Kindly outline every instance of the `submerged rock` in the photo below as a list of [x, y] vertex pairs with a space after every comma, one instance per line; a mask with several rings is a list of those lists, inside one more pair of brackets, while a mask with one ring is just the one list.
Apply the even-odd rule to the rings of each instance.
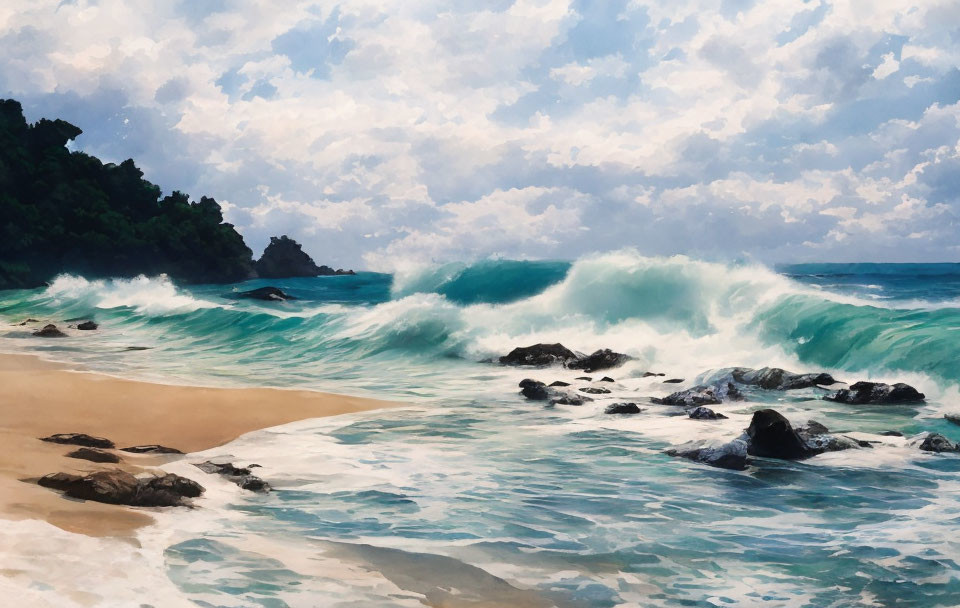
[[26, 326], [26, 325], [39, 322], [39, 320], [33, 318], [29, 318], [17, 324], [19, 326]]
[[652, 377], [661, 377], [665, 376], [665, 373], [657, 373], [646, 371], [642, 376], [643, 378]]
[[827, 400], [841, 403], [861, 405], [868, 404], [906, 404], [924, 402], [925, 394], [919, 392], [913, 387], [904, 383], [889, 384], [862, 381], [854, 384], [848, 389], [842, 389], [831, 395], [823, 397]]
[[37, 483], [42, 486], [62, 491], [66, 496], [79, 499], [114, 504], [148, 507], [171, 506], [179, 506], [184, 504], [183, 498], [194, 498], [204, 493], [204, 488], [192, 480], [171, 474], [143, 479], [139, 479], [124, 471], [112, 470], [97, 472], [83, 476], [64, 473], [56, 473], [44, 476]]
[[665, 380], [661, 383], [672, 384], [676, 384], [684, 382], [684, 379], [678, 378], [673, 378]]
[[924, 440], [919, 447], [920, 450], [935, 452], [951, 452], [960, 451], [960, 445], [955, 444], [941, 434], [935, 433], [930, 433]]
[[553, 344], [541, 344], [515, 348], [508, 354], [499, 358], [499, 362], [504, 365], [527, 366], [536, 366], [540, 367], [559, 364], [564, 365], [577, 359], [577, 355], [559, 343]]
[[298, 299], [288, 294], [276, 287], [267, 286], [252, 290], [233, 294], [233, 297], [244, 299], [253, 299], [265, 301], [282, 301], [295, 300]]
[[608, 376], [605, 376], [598, 381], [601, 382], [615, 383], [616, 381], [612, 378]]
[[607, 406], [604, 413], [607, 414], [628, 415], [641, 413], [643, 410], [635, 403], [629, 402], [631, 403], [615, 403]]
[[760, 369], [736, 368], [732, 371], [732, 377], [738, 383], [770, 390], [790, 390], [815, 387], [819, 385], [830, 385], [837, 382], [830, 374], [824, 373], [797, 374], [778, 368], [765, 367]]
[[175, 448], [159, 445], [142, 445], [138, 446], [133, 446], [119, 449], [122, 451], [140, 454], [183, 454], [183, 452]]
[[91, 436], [83, 433], [61, 433], [48, 436], [40, 439], [42, 441], [61, 444], [83, 446], [87, 447], [113, 449], [116, 445], [111, 441], [104, 438]]
[[584, 387], [579, 389], [579, 391], [589, 394], [607, 394], [611, 393], [611, 390], [605, 388], [599, 387]]
[[778, 412], [772, 409], [763, 409], [755, 412], [747, 431], [749, 442], [748, 451], [751, 455], [792, 460], [807, 458], [814, 455], [814, 451], [809, 448], [803, 439], [792, 426], [789, 421]]
[[53, 338], [66, 337], [68, 336], [53, 324], [48, 324], [41, 329], [34, 331], [32, 335], [38, 337]]
[[689, 414], [689, 418], [699, 420], [710, 420], [727, 419], [727, 416], [715, 412], [710, 408], [703, 406], [699, 406], [691, 411]]
[[960, 426], [960, 414], [954, 413], [948, 413], [943, 416], [947, 421]]
[[586, 372], [591, 372], [618, 367], [633, 358], [625, 354], [615, 352], [608, 349], [601, 349], [585, 357], [580, 358], [573, 362], [566, 365], [573, 369], [582, 369]]
[[67, 457], [86, 460], [93, 462], [104, 463], [120, 463], [120, 458], [118, 455], [95, 448], [82, 447], [66, 454]]
[[569, 405], [582, 405], [591, 399], [563, 389], [561, 387], [547, 386], [542, 382], [531, 379], [524, 379], [519, 384], [521, 389], [520, 393], [530, 400], [537, 401], [548, 401], [552, 404]]
[[570, 386], [570, 383], [558, 380], [553, 382], [548, 386], [553, 387], [565, 387]]
[[90, 320], [79, 323], [76, 327], [78, 330], [89, 331], [98, 329], [98, 324], [91, 320]]
[[720, 468], [735, 470], [745, 470], [749, 464], [747, 443], [742, 439], [738, 438], [726, 443], [715, 443], [693, 442], [666, 451], [666, 455], [685, 458]]
[[883, 436], [896, 437], [902, 437], [904, 436], [902, 432], [893, 430], [890, 430], [879, 433], [879, 435]]

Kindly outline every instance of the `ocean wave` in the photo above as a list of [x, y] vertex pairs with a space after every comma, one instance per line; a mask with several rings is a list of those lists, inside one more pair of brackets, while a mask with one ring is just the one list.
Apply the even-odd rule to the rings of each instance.
[[[950, 302], [884, 301], [836, 293], [796, 281], [757, 264], [720, 264], [683, 257], [650, 257], [628, 250], [584, 257], [572, 263], [484, 261], [473, 265], [446, 265], [391, 277], [386, 275], [289, 280], [278, 284], [298, 294], [298, 301], [283, 303], [226, 300], [222, 293], [247, 285], [179, 287], [162, 277], [96, 281], [62, 275], [44, 290], [28, 292], [27, 304], [67, 317], [98, 311], [129, 340], [138, 335], [188, 359], [191, 352], [202, 352], [235, 377], [248, 369], [277, 370], [297, 381], [335, 371], [359, 378], [364, 361], [399, 363], [407, 374], [413, 365], [442, 376], [443, 359], [479, 361], [504, 354], [514, 347], [539, 342], [559, 342], [582, 352], [609, 347], [636, 357], [627, 373], [655, 370], [692, 378], [706, 370], [735, 366], [781, 366], [801, 371], [822, 369], [875, 378], [904, 374], [927, 375], [945, 384], [960, 383], [960, 350], [954, 338], [960, 326], [960, 309]], [[32, 315], [30, 306], [13, 307], [3, 303], [3, 308]]]

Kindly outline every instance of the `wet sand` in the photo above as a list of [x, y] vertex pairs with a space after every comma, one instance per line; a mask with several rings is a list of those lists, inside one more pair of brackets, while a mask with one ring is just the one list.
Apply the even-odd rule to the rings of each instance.
[[31, 481], [57, 471], [79, 473], [118, 467], [139, 473], [178, 456], [138, 455], [117, 451], [123, 460], [122, 465], [100, 464], [63, 456], [77, 447], [43, 442], [37, 438], [57, 433], [84, 433], [112, 440], [119, 447], [157, 443], [191, 453], [224, 444], [245, 433], [298, 420], [371, 410], [395, 405], [389, 402], [308, 391], [259, 388], [226, 389], [167, 385], [127, 380], [75, 370], [28, 355], [0, 355], [0, 519], [43, 519], [65, 530], [96, 536], [128, 536], [136, 528], [152, 523], [151, 509], [133, 508], [68, 499]]

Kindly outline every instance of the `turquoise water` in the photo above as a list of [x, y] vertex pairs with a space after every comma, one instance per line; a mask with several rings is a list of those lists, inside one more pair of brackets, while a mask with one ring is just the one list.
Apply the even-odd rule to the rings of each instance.
[[[0, 293], [0, 315], [12, 322], [28, 317], [57, 320], [94, 316], [103, 328], [94, 334], [41, 343], [16, 327], [3, 338], [6, 350], [38, 352], [116, 374], [205, 384], [303, 387], [400, 399], [408, 405], [400, 409], [303, 422], [252, 434], [201, 456], [257, 463], [276, 490], [267, 496], [244, 495], [209, 478], [206, 508], [179, 515], [163, 554], [167, 574], [186, 598], [201, 606], [395, 606], [492, 601], [494, 605], [619, 606], [960, 606], [960, 542], [954, 539], [960, 516], [960, 457], [922, 453], [914, 445], [923, 432], [936, 431], [960, 441], [960, 428], [943, 421], [943, 413], [957, 409], [960, 265], [807, 265], [776, 268], [705, 263], [683, 258], [647, 258], [628, 251], [567, 262], [494, 262], [434, 267], [403, 274], [270, 281], [301, 299], [288, 303], [237, 302], [222, 295], [267, 284], [261, 280], [237, 286], [176, 286], [161, 278], [101, 282], [63, 276], [41, 291]], [[748, 401], [719, 406], [731, 419], [705, 423], [674, 416], [645, 402], [679, 387], [641, 376], [650, 370], [685, 379], [682, 389], [713, 370], [733, 366], [777, 365], [798, 371], [829, 371], [842, 379], [906, 380], [928, 394], [928, 404], [915, 407], [853, 408], [821, 400], [822, 391], [748, 392]], [[804, 462], [761, 460], [745, 472], [725, 471], [667, 457], [662, 450], [693, 438], [733, 438], [758, 407], [774, 407], [798, 423], [814, 417], [834, 430], [881, 442], [871, 449], [826, 454]], [[580, 371], [510, 369], [483, 362], [518, 345], [557, 340], [581, 352], [607, 346], [635, 356], [636, 361], [609, 373], [617, 380], [609, 397], [581, 407], [546, 407], [520, 398], [515, 385], [522, 377], [573, 381]], [[633, 417], [606, 416], [602, 408], [613, 400], [638, 402], [648, 410]], [[884, 430], [900, 430], [905, 438], [879, 436]], [[170, 469], [197, 476], [185, 462]]]

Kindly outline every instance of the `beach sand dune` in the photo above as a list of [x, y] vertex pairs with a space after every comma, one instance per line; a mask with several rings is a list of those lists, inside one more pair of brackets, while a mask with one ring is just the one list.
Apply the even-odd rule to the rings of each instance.
[[32, 482], [39, 477], [57, 471], [79, 473], [120, 466], [136, 473], [178, 457], [119, 453], [124, 461], [121, 465], [103, 465], [64, 456], [77, 447], [44, 442], [37, 439], [57, 433], [84, 433], [113, 440], [118, 448], [156, 443], [192, 453], [226, 443], [245, 433], [298, 420], [390, 407], [390, 402], [309, 391], [260, 388], [209, 388], [158, 384], [127, 380], [77, 370], [28, 355], [0, 355], [0, 518], [17, 519], [41, 518], [67, 531], [97, 536], [126, 536], [135, 528], [151, 523], [150, 509], [138, 509], [67, 499]]

